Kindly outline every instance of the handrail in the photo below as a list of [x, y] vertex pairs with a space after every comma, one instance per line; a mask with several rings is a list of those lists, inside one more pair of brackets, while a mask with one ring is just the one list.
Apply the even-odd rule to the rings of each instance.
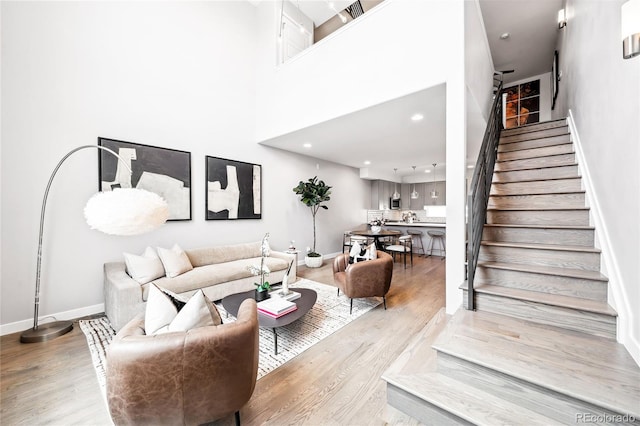
[[486, 223], [487, 208], [500, 135], [502, 128], [502, 93], [502, 81], [498, 86], [485, 132], [483, 141], [475, 167], [471, 186], [467, 202], [468, 215], [467, 224], [468, 228], [467, 261], [467, 310], [475, 310], [474, 281], [484, 224]]

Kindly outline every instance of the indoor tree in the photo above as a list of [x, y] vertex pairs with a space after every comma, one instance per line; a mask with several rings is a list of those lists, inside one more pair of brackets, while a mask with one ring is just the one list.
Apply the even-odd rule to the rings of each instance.
[[321, 255], [316, 252], [316, 214], [320, 208], [327, 210], [329, 208], [322, 203], [330, 200], [331, 186], [327, 186], [324, 181], [317, 179], [317, 176], [312, 177], [305, 182], [301, 181], [299, 183], [293, 190], [296, 194], [300, 195], [300, 201], [311, 209], [313, 224], [313, 247], [311, 252], [306, 255], [310, 257], [320, 257]]

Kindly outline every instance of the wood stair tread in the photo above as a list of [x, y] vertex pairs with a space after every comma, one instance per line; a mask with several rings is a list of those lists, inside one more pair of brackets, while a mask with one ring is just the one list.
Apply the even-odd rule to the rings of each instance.
[[589, 253], [601, 253], [601, 250], [596, 248], [583, 246], [565, 245], [555, 245], [536, 243], [525, 243], [509, 242], [487, 241], [481, 241], [481, 245], [488, 246], [504, 247], [523, 248], [544, 250], [567, 251], [573, 251]]
[[503, 129], [501, 132], [501, 136], [511, 136], [533, 132], [537, 131], [551, 129], [566, 126], [566, 117], [561, 119], [553, 120], [542, 122], [537, 123], [529, 124], [515, 128], [507, 129]]
[[522, 407], [504, 399], [496, 396], [491, 393], [468, 385], [439, 372], [431, 372], [415, 375], [404, 375], [396, 378], [394, 385], [468, 422], [481, 426], [512, 425], [515, 418], [523, 424], [544, 426], [559, 425], [563, 424], [553, 419]]
[[[577, 191], [565, 190], [567, 191], [557, 192], [531, 191], [524, 192], [520, 192], [517, 194], [497, 194], [491, 193], [489, 197], [519, 197], [531, 195], [551, 195], [574, 194], [586, 194], [586, 190], [581, 190]], [[497, 185], [501, 183], [497, 183], [493, 185]]]
[[640, 417], [640, 370], [625, 348], [613, 340], [551, 326], [537, 324], [503, 315], [460, 309], [451, 319], [446, 329], [433, 345], [436, 350], [499, 372], [616, 412]]
[[503, 211], [578, 211], [576, 210], [582, 211], [586, 211], [591, 210], [587, 207], [503, 207], [499, 208], [495, 207], [488, 207], [487, 209], [488, 211], [492, 210]]
[[[576, 176], [572, 177], [562, 177], [544, 178], [536, 177], [531, 179], [523, 180], [517, 180], [506, 182], [492, 182], [492, 185], [507, 185], [516, 184], [521, 182], [525, 182], [529, 183], [534, 182], [544, 182], [562, 180], [581, 180], [581, 176]], [[503, 172], [497, 172], [500, 173], [505, 173]]]
[[[561, 153], [563, 154], [558, 154], [542, 155], [528, 158], [526, 159], [538, 158], [558, 157], [561, 156], [568, 155], [567, 153]], [[509, 159], [505, 160], [496, 159], [496, 164], [502, 163], [506, 163], [525, 160], [525, 159], [521, 158], [517, 158], [513, 159]], [[537, 168], [542, 168], [540, 167], [534, 167]], [[516, 170], [521, 170], [519, 169], [513, 169]], [[573, 154], [575, 153], [570, 153]], [[562, 164], [565, 165], [567, 164]]]
[[607, 282], [608, 278], [599, 272], [586, 270], [554, 267], [546, 266], [542, 267], [542, 266], [496, 262], [487, 262], [479, 261], [478, 266], [490, 268], [516, 271], [533, 273], [545, 275], [555, 275], [572, 278], [586, 279], [591, 280]]
[[476, 284], [474, 290], [478, 293], [484, 293], [499, 296], [556, 306], [615, 317], [618, 313], [605, 302], [555, 294], [544, 293], [535, 291], [485, 284]]
[[[550, 135], [537, 137], [533, 137], [529, 139], [525, 139], [516, 141], [499, 141], [499, 145], [505, 146], [533, 140], [556, 138], [560, 136], [565, 136], [570, 135], [570, 132], [554, 135]], [[544, 146], [552, 146], [568, 144], [572, 144], [572, 142], [568, 142], [564, 141], [565, 142], [560, 142], [549, 145]], [[524, 148], [520, 149], [516, 149], [507, 151], [499, 151], [502, 152], [510, 152], [517, 151], [525, 149], [532, 149], [530, 148]], [[514, 136], [512, 135], [506, 135], [509, 136]]]
[[484, 224], [484, 227], [510, 228], [519, 228], [542, 229], [559, 229], [582, 230], [595, 230], [595, 227], [591, 226], [573, 225], [545, 225], [523, 224], [522, 225], [516, 224]]

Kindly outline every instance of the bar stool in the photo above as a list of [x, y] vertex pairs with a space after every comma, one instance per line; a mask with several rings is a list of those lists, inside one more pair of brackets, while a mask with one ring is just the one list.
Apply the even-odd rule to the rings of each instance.
[[422, 237], [424, 235], [422, 231], [410, 229], [406, 231], [408, 235], [411, 235], [412, 239], [415, 239], [415, 242], [413, 243], [416, 247], [416, 251], [421, 251], [422, 256], [426, 255], [426, 253], [424, 249]]
[[445, 232], [441, 231], [428, 231], [427, 234], [431, 237], [430, 246], [429, 248], [430, 252], [429, 256], [432, 256], [432, 254], [435, 242], [437, 239], [440, 249], [439, 249], [442, 253], [442, 257], [441, 261], [445, 259], [446, 251]]

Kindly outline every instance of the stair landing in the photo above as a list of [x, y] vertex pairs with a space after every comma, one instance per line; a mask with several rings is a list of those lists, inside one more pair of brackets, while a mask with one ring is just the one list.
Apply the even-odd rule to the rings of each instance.
[[[461, 310], [448, 320], [443, 312], [438, 314], [383, 376], [387, 383], [388, 403], [427, 424], [478, 424], [493, 425], [534, 424], [543, 425], [579, 423], [576, 416], [632, 415], [637, 423], [640, 419], [640, 370], [624, 347], [612, 340], [551, 326], [547, 326], [492, 313]], [[616, 422], [605, 421], [599, 424], [611, 424]]]

